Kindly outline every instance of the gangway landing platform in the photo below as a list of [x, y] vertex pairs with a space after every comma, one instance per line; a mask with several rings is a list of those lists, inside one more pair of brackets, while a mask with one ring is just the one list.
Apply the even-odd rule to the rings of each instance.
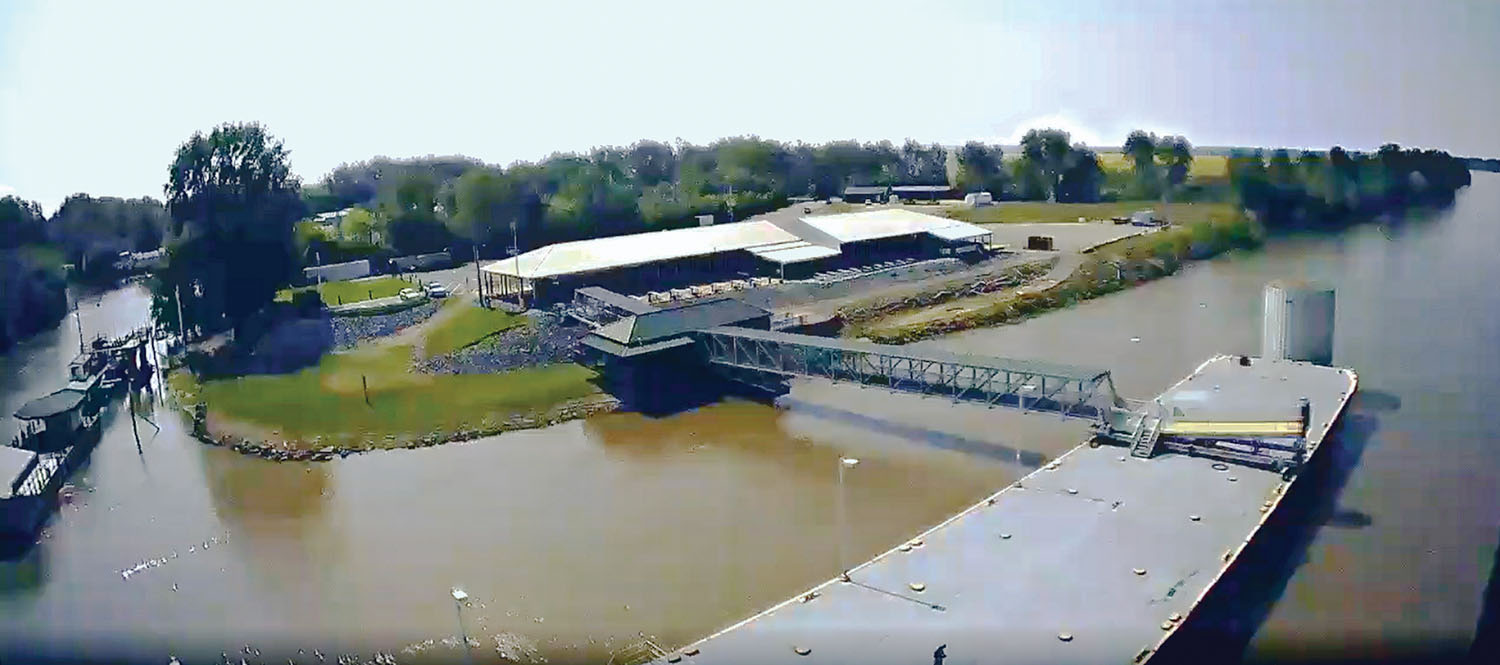
[[[848, 571], [847, 580], [836, 577], [704, 639], [675, 650], [664, 661], [696, 665], [760, 665], [822, 663], [901, 665], [927, 662], [941, 645], [949, 663], [1146, 663], [1185, 622], [1284, 500], [1294, 482], [1270, 470], [1222, 463], [1202, 456], [1172, 453], [1141, 460], [1119, 447], [1084, 444], [959, 514]], [[1236, 422], [1233, 413], [1297, 413], [1301, 397], [1309, 401], [1306, 438], [1309, 454], [1318, 452], [1355, 390], [1357, 377], [1349, 370], [1289, 361], [1258, 360], [1243, 366], [1230, 356], [1217, 356], [1157, 398], [1164, 409], [1189, 422]]]

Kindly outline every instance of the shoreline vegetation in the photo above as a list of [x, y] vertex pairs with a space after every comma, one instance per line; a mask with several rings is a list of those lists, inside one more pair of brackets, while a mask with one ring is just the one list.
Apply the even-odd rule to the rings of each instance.
[[[989, 192], [1000, 204], [978, 209], [932, 206], [937, 214], [989, 225], [1117, 218], [1146, 207], [1160, 210], [1171, 226], [1019, 268], [974, 284], [948, 284], [903, 302], [846, 308], [848, 334], [888, 343], [903, 343], [977, 327], [1006, 324], [1175, 273], [1184, 262], [1257, 245], [1268, 232], [1328, 230], [1449, 202], [1469, 181], [1468, 162], [1441, 151], [1382, 146], [1377, 152], [1237, 150], [1209, 157], [1180, 137], [1131, 132], [1117, 152], [1091, 149], [1057, 128], [1029, 130], [1010, 155], [1000, 146], [838, 141], [815, 145], [734, 136], [704, 146], [647, 141], [499, 167], [466, 157], [382, 158], [341, 166], [307, 188], [290, 168], [290, 150], [258, 123], [226, 123], [190, 137], [176, 149], [163, 202], [72, 197], [52, 217], [17, 197], [0, 198], [0, 347], [32, 332], [18, 327], [63, 316], [62, 281], [92, 279], [137, 266], [131, 251], [164, 248], [150, 259], [153, 319], [188, 342], [233, 340], [192, 350], [170, 380], [193, 414], [195, 434], [209, 442], [280, 459], [316, 459], [356, 450], [423, 445], [558, 422], [618, 406], [597, 387], [593, 371], [568, 361], [578, 339], [537, 317], [445, 306], [423, 322], [375, 340], [351, 341], [350, 330], [385, 330], [386, 318], [342, 327], [353, 348], [334, 352], [325, 305], [390, 295], [409, 284], [395, 277], [288, 289], [309, 258], [341, 261], [450, 250], [455, 256], [529, 250], [556, 242], [697, 225], [700, 213], [731, 221], [799, 201], [840, 197], [850, 185], [946, 185], [952, 193]], [[379, 318], [397, 314], [378, 307], [361, 313]]]
[[597, 389], [594, 371], [573, 363], [554, 363], [496, 373], [431, 373], [420, 371], [421, 363], [492, 343], [509, 334], [525, 335], [533, 324], [523, 316], [469, 306], [455, 298], [428, 320], [388, 336], [362, 342], [350, 350], [324, 354], [315, 365], [289, 373], [244, 375], [204, 380], [185, 367], [171, 372], [168, 385], [193, 418], [193, 434], [207, 444], [231, 447], [241, 452], [282, 460], [320, 460], [364, 450], [417, 447], [470, 439], [511, 431], [545, 426], [618, 408], [619, 402]]
[[912, 312], [939, 306], [971, 293], [959, 292], [913, 306], [850, 310], [842, 336], [865, 338], [871, 342], [899, 345], [971, 329], [1017, 323], [1045, 313], [1175, 274], [1188, 261], [1209, 259], [1230, 250], [1255, 248], [1261, 244], [1266, 230], [1246, 214], [1176, 226], [1107, 243], [1090, 252], [1061, 258], [1076, 266], [1062, 279], [1036, 281], [1008, 292], [993, 303], [908, 324], [887, 324], [882, 321]]

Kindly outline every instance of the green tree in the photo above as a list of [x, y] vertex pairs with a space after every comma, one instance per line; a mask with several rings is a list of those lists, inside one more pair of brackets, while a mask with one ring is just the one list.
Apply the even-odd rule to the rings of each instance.
[[1072, 147], [1065, 160], [1058, 182], [1055, 197], [1058, 202], [1088, 203], [1100, 201], [1100, 190], [1104, 180], [1104, 173], [1096, 153], [1081, 143]]
[[1158, 137], [1142, 130], [1134, 130], [1128, 135], [1122, 150], [1125, 156], [1132, 162], [1133, 185], [1126, 194], [1132, 198], [1155, 198], [1160, 190], [1160, 174], [1156, 161]]
[[340, 222], [341, 233], [346, 238], [372, 244], [376, 244], [376, 236], [383, 227], [383, 223], [369, 210], [362, 207], [354, 207], [347, 212]]
[[519, 221], [519, 208], [520, 196], [515, 182], [499, 169], [478, 168], [469, 170], [455, 182], [455, 211], [449, 222], [449, 229], [457, 236], [477, 244], [488, 244], [502, 239], [507, 247], [511, 238], [511, 226]]
[[988, 191], [998, 198], [1003, 195], [1007, 180], [1003, 159], [1003, 151], [1000, 146], [991, 146], [975, 141], [971, 141], [964, 144], [958, 151], [958, 173], [956, 179], [956, 185], [961, 191], [968, 192]]
[[1167, 210], [1173, 192], [1186, 181], [1193, 159], [1190, 143], [1183, 136], [1165, 136], [1156, 142], [1156, 157], [1163, 167], [1165, 176], [1161, 194], [1163, 198], [1164, 214], [1170, 214]]
[[170, 220], [166, 210], [160, 202], [150, 198], [126, 200], [114, 197], [94, 197], [84, 194], [76, 194], [67, 198], [48, 221], [48, 234], [53, 242], [63, 249], [69, 262], [79, 266], [79, 277], [92, 281], [115, 279], [120, 273], [114, 265], [120, 252], [152, 251], [161, 247]]
[[206, 135], [197, 131], [177, 149], [164, 190], [172, 224], [168, 266], [159, 276], [156, 305], [163, 314], [172, 309], [171, 295], [178, 289], [193, 296], [194, 306], [184, 308], [187, 328], [208, 331], [228, 322], [238, 334], [249, 317], [272, 299], [276, 290], [287, 281], [293, 266], [292, 227], [301, 214], [300, 181], [289, 171], [289, 152], [258, 123], [220, 125]]
[[0, 248], [11, 248], [28, 244], [41, 243], [46, 240], [45, 218], [38, 204], [31, 201], [26, 201], [14, 196], [6, 196], [0, 199]]
[[1056, 201], [1057, 186], [1071, 151], [1070, 135], [1062, 129], [1030, 129], [1023, 137], [1021, 143], [1022, 158], [1027, 164], [1026, 168], [1038, 171], [1045, 188], [1047, 197], [1051, 200]]

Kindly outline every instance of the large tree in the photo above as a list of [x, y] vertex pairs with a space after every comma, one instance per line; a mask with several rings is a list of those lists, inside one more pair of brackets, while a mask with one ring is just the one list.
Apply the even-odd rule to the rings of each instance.
[[63, 249], [67, 259], [79, 268], [78, 276], [90, 280], [111, 279], [119, 275], [114, 264], [119, 253], [129, 251], [151, 251], [161, 247], [169, 222], [167, 211], [159, 201], [149, 198], [127, 200], [114, 197], [94, 197], [84, 194], [76, 194], [67, 198], [48, 221], [48, 234], [51, 240]]
[[1034, 172], [1028, 179], [1038, 179], [1042, 184], [1047, 198], [1056, 201], [1057, 187], [1071, 151], [1070, 134], [1062, 129], [1030, 129], [1021, 140], [1022, 168]]
[[1158, 137], [1142, 130], [1134, 130], [1128, 136], [1123, 147], [1122, 151], [1132, 165], [1133, 181], [1128, 195], [1137, 198], [1154, 198], [1160, 187], [1160, 179], [1156, 161]]
[[519, 223], [520, 208], [518, 204], [520, 199], [516, 183], [501, 170], [489, 168], [475, 168], [461, 176], [455, 184], [455, 211], [448, 223], [450, 229], [455, 235], [475, 244], [492, 244], [503, 239], [503, 244], [509, 247], [512, 237], [512, 226]]
[[1171, 215], [1168, 209], [1172, 192], [1186, 181], [1193, 159], [1190, 143], [1183, 136], [1164, 136], [1156, 142], [1156, 157], [1165, 172], [1165, 176], [1161, 194], [1163, 198], [1164, 214]]
[[999, 146], [990, 146], [974, 140], [964, 144], [958, 151], [958, 170], [956, 186], [962, 191], [967, 192], [989, 191], [997, 198], [1002, 196], [1006, 181], [1003, 159], [1003, 149]]
[[277, 288], [286, 283], [293, 267], [292, 225], [301, 215], [300, 182], [289, 170], [289, 152], [258, 123], [226, 124], [216, 127], [207, 135], [197, 131], [177, 149], [164, 190], [172, 223], [168, 266], [160, 275], [157, 306], [162, 315], [173, 311], [172, 297], [178, 290], [194, 304], [183, 306], [186, 328], [208, 331], [229, 323], [238, 334], [249, 317], [272, 299]]

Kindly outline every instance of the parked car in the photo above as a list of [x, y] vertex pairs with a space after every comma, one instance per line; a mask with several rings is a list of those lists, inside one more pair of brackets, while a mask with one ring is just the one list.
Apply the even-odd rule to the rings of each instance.
[[409, 288], [404, 288], [398, 294], [402, 300], [408, 300], [417, 299], [423, 297], [423, 293], [417, 289]]
[[441, 283], [435, 281], [427, 283], [424, 288], [428, 296], [434, 298], [443, 298], [449, 295], [448, 289]]

